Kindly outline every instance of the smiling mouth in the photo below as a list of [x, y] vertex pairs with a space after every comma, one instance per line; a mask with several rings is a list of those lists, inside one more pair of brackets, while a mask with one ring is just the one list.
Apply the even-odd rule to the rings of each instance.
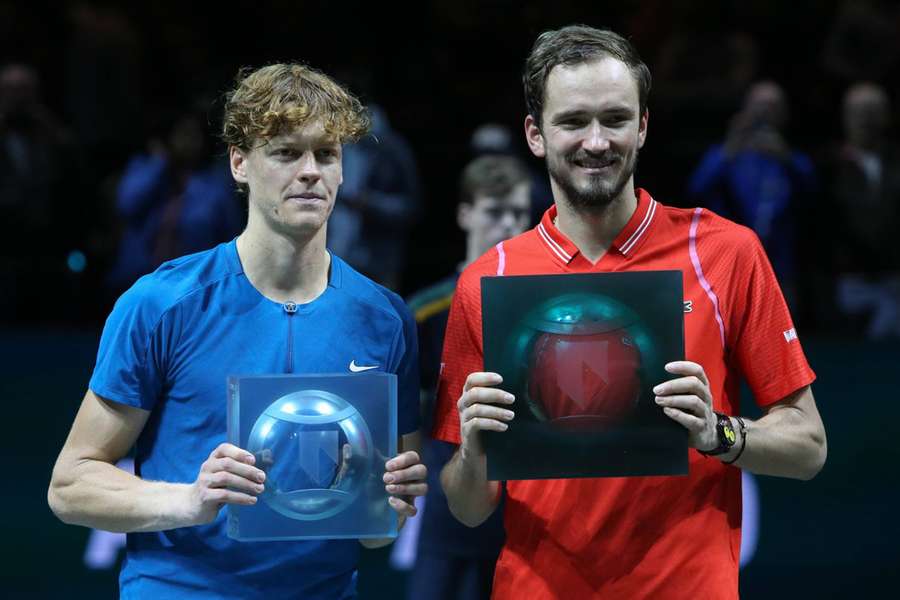
[[590, 161], [592, 162], [576, 161], [574, 164], [580, 168], [587, 171], [596, 171], [598, 172], [609, 168], [613, 166], [616, 162], [615, 160], [610, 160], [608, 161]]

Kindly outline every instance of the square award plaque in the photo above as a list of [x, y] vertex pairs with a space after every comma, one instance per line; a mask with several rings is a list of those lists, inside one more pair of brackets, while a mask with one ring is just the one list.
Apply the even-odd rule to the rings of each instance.
[[362, 373], [357, 374], [311, 375], [234, 376], [228, 378], [228, 442], [254, 454], [257, 466], [266, 472], [265, 489], [254, 506], [228, 506], [228, 536], [239, 541], [397, 537], [397, 513], [390, 508], [382, 479], [385, 461], [397, 453], [397, 386], [395, 374]]
[[637, 272], [487, 277], [481, 279], [485, 370], [499, 373], [503, 378], [502, 388], [516, 396], [515, 417], [505, 432], [484, 432], [488, 477], [493, 480], [688, 474], [687, 431], [666, 416], [654, 401], [653, 386], [674, 377], [663, 369], [667, 362], [684, 359], [682, 275], [680, 271]]

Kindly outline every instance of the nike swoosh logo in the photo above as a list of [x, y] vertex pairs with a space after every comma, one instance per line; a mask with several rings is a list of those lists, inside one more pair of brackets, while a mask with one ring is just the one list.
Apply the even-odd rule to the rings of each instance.
[[349, 367], [350, 371], [355, 373], [360, 372], [368, 371], [369, 370], [378, 368], [378, 365], [370, 366], [359, 366], [355, 364], [355, 359], [351, 361]]

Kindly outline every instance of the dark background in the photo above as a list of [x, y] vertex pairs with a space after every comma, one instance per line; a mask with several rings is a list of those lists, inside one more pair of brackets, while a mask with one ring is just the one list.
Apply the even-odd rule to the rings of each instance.
[[[19, 301], [0, 315], [0, 388], [6, 407], [3, 432], [6, 466], [2, 512], [2, 594], [9, 598], [116, 597], [116, 571], [87, 571], [80, 562], [89, 531], [60, 524], [47, 509], [45, 495], [51, 469], [90, 377], [102, 322], [113, 301], [102, 288], [116, 246], [118, 227], [111, 209], [114, 185], [129, 155], [144, 148], [159, 110], [206, 98], [214, 125], [220, 98], [241, 66], [297, 59], [351, 81], [365, 101], [377, 100], [414, 149], [424, 188], [425, 212], [413, 231], [400, 292], [406, 294], [451, 272], [464, 251], [454, 220], [458, 171], [470, 159], [469, 136], [477, 125], [493, 120], [520, 134], [525, 113], [520, 80], [521, 65], [538, 32], [574, 22], [610, 27], [630, 36], [654, 74], [648, 139], [635, 180], [665, 204], [687, 206], [686, 179], [708, 145], [722, 138], [749, 82], [771, 77], [785, 88], [791, 105], [790, 142], [815, 157], [840, 137], [840, 97], [854, 78], [873, 78], [897, 98], [900, 15], [892, 2], [782, 1], [621, 1], [617, 3], [455, 0], [412, 4], [280, 1], [199, 3], [23, 2], [0, 1], [0, 65], [15, 62], [30, 64], [41, 74], [43, 101], [72, 132], [75, 146], [68, 152], [66, 185], [54, 197], [51, 226], [30, 236], [28, 249], [13, 257], [29, 265], [30, 278], [18, 287]], [[817, 227], [815, 201], [797, 241], [802, 270], [800, 304], [795, 308], [801, 339], [819, 379], [813, 388], [829, 435], [829, 460], [821, 474], [809, 483], [759, 477], [762, 510], [759, 548], [740, 578], [745, 598], [866, 597], [895, 587], [900, 556], [894, 512], [898, 502], [898, 343], [865, 341], [856, 325], [837, 318], [829, 309], [826, 255], [834, 232]], [[389, 570], [386, 550], [365, 553], [360, 583], [362, 598], [397, 598], [406, 576]], [[841, 33], [842, 19], [859, 4], [881, 16], [866, 30]], [[829, 49], [842, 42], [861, 57], [862, 70], [846, 72], [829, 60]], [[748, 42], [756, 49], [739, 69], [728, 49]], [[65, 261], [73, 249], [85, 253], [86, 269], [74, 273]], [[3, 222], [4, 237], [14, 235], [17, 223]]]

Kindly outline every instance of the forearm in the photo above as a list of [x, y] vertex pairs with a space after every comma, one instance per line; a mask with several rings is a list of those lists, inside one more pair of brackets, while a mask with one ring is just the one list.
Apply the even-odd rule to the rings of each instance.
[[459, 449], [441, 472], [441, 483], [447, 497], [450, 510], [459, 521], [470, 527], [476, 527], [485, 521], [497, 507], [500, 497], [499, 483], [495, 481], [488, 481], [486, 474], [486, 457], [482, 455], [475, 457], [464, 457]]
[[187, 510], [190, 485], [145, 481], [111, 464], [98, 460], [82, 460], [63, 466], [59, 462], [54, 470], [48, 495], [50, 507], [59, 519], [67, 523], [117, 532], [162, 531], [195, 524]]
[[[731, 450], [720, 457], [723, 462], [730, 462], [740, 451], [740, 456], [734, 465], [753, 473], [807, 480], [812, 479], [821, 469], [827, 456], [827, 443], [823, 428], [817, 414], [813, 420], [796, 408], [788, 406], [772, 411], [755, 421], [744, 419], [746, 430], [744, 439], [739, 438]], [[736, 419], [732, 419], [736, 431], [740, 432], [740, 427]]]

